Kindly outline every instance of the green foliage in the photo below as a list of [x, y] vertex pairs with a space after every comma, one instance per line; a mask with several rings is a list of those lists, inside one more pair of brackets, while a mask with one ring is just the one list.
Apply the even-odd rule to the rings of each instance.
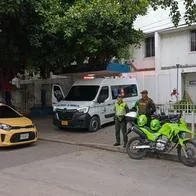
[[121, 48], [117, 51], [117, 56], [119, 59], [124, 58], [126, 60], [130, 59], [131, 58], [130, 49], [130, 45], [127, 45]]
[[146, 1], [142, 1], [143, 3], [140, 2], [140, 9], [138, 9], [139, 4], [133, 4], [128, 1], [125, 7], [125, 0], [121, 5], [118, 1], [110, 0], [93, 0], [88, 3], [84, 1], [79, 1], [76, 5], [71, 7], [67, 10], [66, 14], [63, 18], [62, 25], [66, 38], [71, 41], [76, 52], [76, 56], [78, 57], [78, 48], [82, 55], [90, 56], [94, 56], [100, 55], [106, 58], [116, 54], [118, 49], [130, 43], [134, 44], [139, 42], [142, 34], [140, 31], [135, 31], [133, 28], [133, 23], [137, 16], [146, 12], [147, 5]]
[[[154, 9], [155, 10], [159, 8], [160, 7], [163, 9], [170, 8], [170, 14], [172, 21], [176, 27], [177, 25], [178, 27], [179, 22], [181, 18], [184, 18], [187, 24], [190, 25], [195, 22], [196, 22], [196, 5], [195, 0], [182, 0], [184, 1], [178, 0], [149, 0], [150, 3]], [[186, 10], [185, 13], [180, 13], [179, 6], [179, 2], [183, 2], [184, 5]]]
[[[12, 75], [19, 70], [29, 66], [41, 70], [43, 73], [52, 70], [59, 70], [69, 65], [74, 61], [81, 65], [88, 56], [90, 65], [95, 63], [100, 64], [107, 63], [110, 58], [115, 55], [123, 56], [127, 54], [127, 46], [132, 44], [136, 45], [140, 43], [143, 33], [134, 29], [133, 24], [136, 18], [140, 15], [145, 15], [150, 4], [155, 10], [159, 7], [165, 8], [169, 7], [171, 11], [170, 15], [174, 24], [178, 25], [181, 16], [178, 7], [177, 1], [173, 0], [0, 0], [0, 55], [1, 73], [8, 72]], [[193, 0], [183, 0], [186, 7], [186, 12], [184, 16], [188, 25], [196, 21], [196, 6]]]

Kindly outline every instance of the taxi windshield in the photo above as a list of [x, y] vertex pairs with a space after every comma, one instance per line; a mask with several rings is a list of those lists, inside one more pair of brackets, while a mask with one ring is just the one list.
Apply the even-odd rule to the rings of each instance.
[[4, 106], [0, 106], [0, 118], [17, 118], [23, 116], [19, 114], [9, 107], [7, 106], [2, 105]]

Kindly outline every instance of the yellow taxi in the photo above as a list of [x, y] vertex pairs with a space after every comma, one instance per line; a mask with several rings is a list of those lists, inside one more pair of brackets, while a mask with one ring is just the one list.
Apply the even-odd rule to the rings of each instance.
[[6, 104], [0, 103], [0, 147], [3, 147], [17, 145], [32, 143], [36, 142], [38, 138], [38, 135], [37, 130], [35, 126], [30, 119], [25, 117], [18, 112], [14, 109]]

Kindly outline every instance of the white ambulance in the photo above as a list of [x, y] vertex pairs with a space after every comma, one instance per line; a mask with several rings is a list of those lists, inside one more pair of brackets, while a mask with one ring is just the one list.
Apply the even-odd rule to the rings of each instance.
[[53, 122], [57, 127], [62, 128], [84, 128], [90, 131], [96, 131], [104, 124], [114, 121], [114, 107], [118, 94], [124, 94], [124, 100], [128, 105], [130, 109], [139, 98], [138, 86], [137, 82], [135, 78], [105, 78], [83, 77], [85, 78], [74, 83], [66, 96], [64, 96], [61, 86], [57, 85], [53, 85], [52, 91], [53, 109]]

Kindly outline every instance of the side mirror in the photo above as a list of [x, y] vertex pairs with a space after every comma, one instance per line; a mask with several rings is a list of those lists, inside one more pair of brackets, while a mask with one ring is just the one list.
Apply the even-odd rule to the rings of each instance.
[[59, 102], [63, 99], [63, 95], [58, 94], [56, 97], [58, 102]]
[[99, 96], [97, 100], [97, 101], [99, 104], [104, 102], [105, 100], [104, 96]]

